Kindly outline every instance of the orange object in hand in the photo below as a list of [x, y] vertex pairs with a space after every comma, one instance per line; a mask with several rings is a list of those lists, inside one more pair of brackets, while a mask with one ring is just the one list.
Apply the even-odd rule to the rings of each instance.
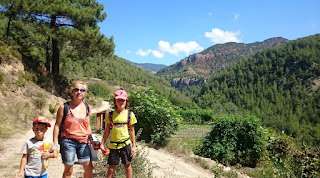
[[106, 149], [102, 150], [103, 155], [105, 155], [105, 156], [109, 155], [110, 151], [108, 148], [104, 148]]

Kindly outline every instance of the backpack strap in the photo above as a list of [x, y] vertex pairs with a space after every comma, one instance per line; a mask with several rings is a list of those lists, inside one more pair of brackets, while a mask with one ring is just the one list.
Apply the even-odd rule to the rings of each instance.
[[130, 128], [131, 114], [131, 113], [132, 112], [128, 110], [127, 124], [128, 130], [129, 132]]
[[69, 102], [66, 102], [62, 105], [64, 105], [63, 115], [62, 120], [60, 126], [58, 138], [58, 142], [61, 146], [61, 134], [63, 131], [64, 122], [66, 118], [67, 112], [68, 114], [69, 106]]
[[87, 115], [86, 116], [90, 115], [89, 114], [89, 112], [90, 108], [88, 103], [84, 102], [84, 104], [86, 108], [86, 113]]

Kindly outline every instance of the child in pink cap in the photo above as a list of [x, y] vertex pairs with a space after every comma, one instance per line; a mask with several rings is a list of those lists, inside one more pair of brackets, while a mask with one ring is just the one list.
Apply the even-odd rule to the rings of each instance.
[[135, 138], [134, 124], [138, 122], [133, 112], [129, 111], [127, 108], [129, 104], [128, 96], [126, 90], [117, 90], [115, 93], [114, 102], [115, 110], [108, 113], [104, 121], [108, 124], [107, 125], [101, 142], [100, 148], [104, 151], [104, 145], [108, 137], [110, 136], [110, 142], [108, 146], [110, 149], [110, 153], [108, 159], [108, 168], [107, 177], [113, 177], [114, 173], [115, 173], [116, 167], [119, 163], [120, 157], [123, 162], [126, 173], [126, 177], [128, 178], [132, 177], [132, 171], [131, 162], [136, 153], [135, 148], [136, 145]]

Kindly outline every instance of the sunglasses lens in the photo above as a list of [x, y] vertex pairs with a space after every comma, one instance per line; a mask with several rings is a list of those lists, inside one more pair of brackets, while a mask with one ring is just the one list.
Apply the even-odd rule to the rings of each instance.
[[81, 92], [85, 92], [87, 90], [84, 89], [74, 88], [73, 91], [76, 92], [80, 91]]

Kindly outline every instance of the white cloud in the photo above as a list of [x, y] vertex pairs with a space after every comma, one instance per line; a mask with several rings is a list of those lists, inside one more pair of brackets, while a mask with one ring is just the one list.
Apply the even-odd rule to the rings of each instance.
[[238, 20], [238, 19], [240, 15], [237, 13], [235, 13], [234, 16], [234, 20]]
[[211, 41], [216, 44], [217, 43], [235, 42], [242, 42], [236, 37], [241, 33], [239, 32], [235, 32], [223, 31], [217, 28], [213, 28], [211, 32], [205, 32], [205, 37], [210, 38]]
[[144, 51], [140, 49], [136, 52], [136, 54], [141, 56], [143, 57], [149, 55], [150, 53], [154, 56], [158, 58], [161, 58], [165, 55], [159, 51], [155, 50], [147, 49], [149, 50]]
[[138, 55], [143, 56], [143, 57], [148, 55], [151, 51], [150, 49], [146, 51], [144, 51], [140, 49], [135, 53]]
[[194, 41], [186, 42], [180, 42], [176, 43], [171, 46], [169, 42], [162, 41], [158, 41], [160, 42], [158, 43], [160, 51], [167, 52], [173, 55], [178, 56], [179, 56], [179, 53], [184, 52], [185, 54], [189, 54], [194, 51], [195, 52], [201, 51], [205, 48], [202, 47]]
[[151, 51], [154, 56], [158, 58], [163, 58], [164, 54], [159, 51], [155, 50], [153, 50]]

